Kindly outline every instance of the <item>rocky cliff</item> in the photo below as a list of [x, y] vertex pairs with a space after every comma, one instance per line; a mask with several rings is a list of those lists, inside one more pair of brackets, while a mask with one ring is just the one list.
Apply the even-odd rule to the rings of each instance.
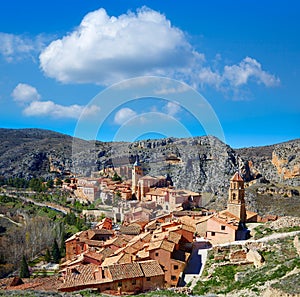
[[[107, 167], [116, 167], [133, 164], [137, 155], [142, 164], [145, 174], [154, 175], [170, 175], [174, 184], [178, 188], [184, 188], [199, 192], [207, 192], [209, 205], [221, 208], [225, 204], [230, 177], [239, 169], [245, 181], [263, 183], [270, 182], [283, 184], [287, 187], [295, 187], [300, 186], [300, 174], [299, 170], [300, 158], [300, 139], [271, 146], [246, 148], [235, 150], [214, 137], [208, 136], [183, 139], [170, 138], [155, 140], [145, 140], [132, 143], [110, 143], [87, 141], [76, 139], [66, 135], [50, 131], [35, 129], [23, 129], [19, 130], [7, 129], [0, 129], [0, 175], [6, 177], [22, 177], [27, 179], [37, 176], [43, 176], [49, 178], [71, 172], [87, 176], [93, 171], [98, 171]], [[257, 210], [257, 205], [252, 203], [255, 198], [251, 191], [249, 203], [253, 210]], [[280, 191], [275, 191], [280, 196]], [[254, 193], [259, 196], [262, 193]], [[276, 183], [271, 185], [277, 187]]]

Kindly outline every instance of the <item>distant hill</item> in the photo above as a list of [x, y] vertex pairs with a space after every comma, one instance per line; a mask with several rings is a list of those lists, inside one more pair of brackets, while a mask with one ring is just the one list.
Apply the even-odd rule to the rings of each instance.
[[[224, 207], [230, 178], [238, 169], [247, 182], [256, 181], [266, 187], [265, 182], [276, 183], [275, 188], [279, 182], [286, 191], [291, 187], [297, 189], [300, 185], [300, 139], [269, 146], [234, 149], [212, 136], [207, 136], [183, 139], [171, 138], [155, 140], [145, 140], [132, 143], [113, 143], [96, 142], [74, 139], [70, 136], [51, 131], [38, 129], [0, 129], [0, 175], [6, 178], [11, 177], [20, 177], [28, 179], [32, 177], [42, 176], [48, 179], [71, 172], [88, 176], [93, 171], [98, 171], [106, 167], [115, 167], [134, 164], [137, 154], [144, 169], [145, 174], [154, 175], [170, 175], [176, 188], [184, 188], [199, 192], [206, 192], [208, 206], [219, 208]], [[253, 210], [257, 210], [256, 197], [253, 191], [249, 205]]]

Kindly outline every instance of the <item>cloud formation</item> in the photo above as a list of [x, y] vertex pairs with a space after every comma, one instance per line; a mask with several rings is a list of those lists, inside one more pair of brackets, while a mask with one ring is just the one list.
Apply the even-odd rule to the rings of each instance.
[[41, 97], [36, 88], [30, 85], [22, 83], [19, 83], [13, 91], [11, 95], [16, 102], [21, 103], [24, 107], [23, 114], [27, 116], [47, 116], [57, 118], [66, 118], [77, 119], [82, 116], [83, 117], [89, 116], [93, 115], [99, 111], [99, 107], [95, 105], [88, 106], [74, 105], [66, 106], [54, 103], [53, 101], [40, 101]]
[[116, 112], [114, 119], [115, 124], [121, 125], [128, 121], [129, 120], [135, 117], [137, 114], [136, 112], [129, 108], [123, 108]]
[[[136, 13], [130, 12], [117, 17], [108, 15], [103, 8], [87, 14], [77, 28], [72, 32], [60, 39], [54, 40], [40, 54], [40, 67], [46, 75], [64, 83], [94, 83], [102, 85], [108, 85], [133, 77], [147, 75], [165, 76], [183, 81], [196, 88], [208, 85], [222, 91], [230, 89], [235, 91], [251, 82], [262, 84], [267, 87], [272, 87], [278, 85], [280, 81], [277, 77], [265, 71], [260, 63], [253, 58], [247, 56], [237, 64], [229, 65], [223, 65], [223, 69], [216, 66], [214, 61], [209, 62], [205, 60], [205, 55], [192, 47], [183, 31], [171, 25], [170, 21], [159, 12], [145, 7], [138, 9]], [[221, 57], [218, 55], [218, 66], [221, 62]], [[161, 90], [162, 94], [166, 90]]]
[[77, 119], [81, 116], [89, 116], [94, 114], [100, 109], [96, 106], [92, 105], [94, 106], [87, 107], [79, 105], [64, 106], [57, 104], [52, 101], [35, 101], [30, 103], [30, 105], [25, 108], [22, 112], [27, 116], [49, 116], [55, 118], [66, 118]]
[[34, 101], [40, 100], [41, 97], [36, 88], [33, 87], [27, 84], [21, 83], [19, 83], [15, 88], [12, 93], [11, 95], [15, 101], [22, 104], [27, 103]]
[[175, 102], [173, 102], [169, 101], [164, 108], [164, 110], [169, 116], [174, 117], [181, 111], [181, 109], [180, 105]]
[[44, 36], [40, 35], [33, 39], [21, 35], [17, 35], [0, 32], [0, 54], [5, 58], [7, 62], [11, 62], [20, 60], [27, 57], [32, 57], [33, 54], [37, 54], [41, 51], [44, 46], [46, 41], [49, 39]]
[[63, 38], [54, 41], [40, 54], [40, 65], [46, 75], [65, 83], [71, 82], [84, 83], [89, 82], [107, 85], [131, 77], [143, 75], [169, 75], [173, 77], [186, 72], [189, 67], [196, 61], [200, 63], [204, 56], [193, 51], [192, 47], [187, 41], [183, 32], [171, 25], [164, 15], [145, 7], [140, 9], [135, 13], [130, 12], [116, 17], [109, 17], [103, 8], [86, 15], [77, 29]]
[[276, 86], [280, 84], [280, 79], [262, 69], [262, 65], [256, 60], [249, 57], [245, 57], [239, 64], [235, 65], [228, 65], [224, 66], [223, 72], [214, 71], [209, 67], [205, 67], [200, 70], [198, 76], [201, 85], [211, 85], [217, 89], [232, 88], [238, 88], [247, 84], [251, 81], [255, 82], [258, 84], [263, 84], [267, 87], [271, 87]]

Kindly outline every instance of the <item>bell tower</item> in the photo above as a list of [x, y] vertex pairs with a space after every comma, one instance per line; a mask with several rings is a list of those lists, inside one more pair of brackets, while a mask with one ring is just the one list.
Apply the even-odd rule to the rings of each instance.
[[244, 181], [240, 174], [237, 171], [231, 179], [230, 178], [229, 198], [228, 196], [227, 210], [234, 215], [239, 218], [239, 219], [241, 223], [245, 223], [246, 219], [246, 211], [244, 195], [245, 194], [244, 185]]
[[143, 171], [141, 165], [140, 165], [138, 156], [136, 156], [136, 160], [133, 166], [132, 173], [132, 195], [136, 195], [137, 198], [139, 196], [137, 192], [138, 190], [138, 182], [141, 176], [142, 178], [143, 174]]

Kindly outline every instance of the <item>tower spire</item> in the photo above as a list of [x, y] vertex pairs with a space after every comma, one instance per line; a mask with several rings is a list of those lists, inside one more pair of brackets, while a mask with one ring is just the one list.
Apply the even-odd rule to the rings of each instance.
[[239, 218], [240, 222], [245, 223], [246, 219], [246, 212], [244, 194], [245, 193], [244, 186], [244, 181], [239, 172], [236, 172], [230, 180], [230, 184], [228, 201], [227, 206], [228, 211], [234, 215]]

